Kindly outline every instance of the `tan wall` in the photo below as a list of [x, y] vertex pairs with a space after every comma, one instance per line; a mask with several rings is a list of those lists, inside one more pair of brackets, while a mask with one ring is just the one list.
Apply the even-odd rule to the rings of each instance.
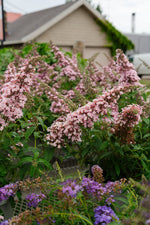
[[99, 53], [96, 58], [95, 61], [96, 61], [100, 64], [104, 66], [105, 65], [107, 65], [109, 60], [108, 59], [111, 55], [110, 49], [108, 48], [103, 48], [101, 47], [97, 48], [91, 47], [87, 47], [86, 49], [85, 47], [84, 53], [86, 57], [84, 58], [90, 58], [96, 54]]
[[76, 10], [70, 15], [65, 18], [47, 31], [41, 35], [36, 39], [36, 41], [41, 42], [48, 42], [51, 40], [57, 45], [71, 45], [75, 43], [77, 41], [83, 41], [85, 45], [96, 46], [100, 46], [107, 45], [106, 37], [105, 33], [100, 31], [100, 28], [96, 23], [92, 15], [86, 8], [83, 6]]
[[[65, 51], [71, 50], [77, 41], [80, 41], [84, 43], [84, 46], [83, 57], [88, 58], [100, 50], [101, 51], [106, 51], [106, 53], [110, 55], [110, 51], [109, 48], [104, 48], [104, 46], [108, 45], [107, 38], [105, 33], [101, 31], [100, 27], [95, 21], [95, 19], [91, 13], [83, 6], [76, 10], [71, 14], [42, 34], [38, 37], [37, 37], [35, 41], [38, 42], [49, 42], [50, 40], [54, 42], [58, 47], [62, 47]], [[103, 60], [102, 54], [98, 58], [102, 60], [104, 62], [106, 57], [105, 56]]]

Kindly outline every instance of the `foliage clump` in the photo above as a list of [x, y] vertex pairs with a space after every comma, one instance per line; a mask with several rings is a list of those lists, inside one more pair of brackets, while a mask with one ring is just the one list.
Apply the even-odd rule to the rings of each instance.
[[150, 130], [148, 103], [139, 78], [133, 66], [121, 50], [117, 50], [115, 57], [111, 59], [107, 66], [101, 68], [97, 67], [93, 59], [85, 60], [78, 55], [63, 52], [52, 43], [49, 44], [38, 44], [27, 46], [22, 50], [8, 66], [1, 81], [0, 110], [0, 122], [1, 134], [0, 144], [1, 148], [0, 169], [0, 182], [3, 184], [13, 181], [19, 178], [22, 179], [29, 176], [34, 177], [41, 175], [47, 170], [51, 171], [53, 158], [59, 156], [60, 160], [70, 157], [76, 157], [79, 164], [101, 164], [106, 179], [113, 180], [131, 176], [137, 179], [143, 174], [148, 177], [149, 175], [149, 166], [148, 162], [149, 156], [149, 128]]
[[104, 32], [106, 32], [108, 40], [111, 43], [109, 44], [113, 43], [111, 49], [111, 51], [112, 55], [116, 55], [115, 54], [116, 49], [122, 49], [125, 54], [127, 50], [131, 50], [135, 47], [131, 40], [130, 40], [124, 35], [113, 26], [109, 21], [105, 19], [105, 21], [98, 19], [97, 18], [97, 23]]

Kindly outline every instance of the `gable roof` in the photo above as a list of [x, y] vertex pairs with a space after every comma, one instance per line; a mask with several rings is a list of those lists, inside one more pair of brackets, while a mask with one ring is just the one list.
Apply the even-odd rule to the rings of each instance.
[[94, 9], [88, 2], [84, 0], [80, 0], [78, 1], [70, 2], [66, 3], [66, 4], [51, 8], [27, 14], [23, 16], [14, 22], [10, 24], [8, 24], [8, 37], [7, 35], [6, 40], [5, 44], [7, 44], [24, 43], [34, 39], [35, 38], [60, 21], [64, 18], [70, 14], [75, 10], [82, 6], [84, 6], [96, 17], [94, 18], [104, 19], [97, 10]]

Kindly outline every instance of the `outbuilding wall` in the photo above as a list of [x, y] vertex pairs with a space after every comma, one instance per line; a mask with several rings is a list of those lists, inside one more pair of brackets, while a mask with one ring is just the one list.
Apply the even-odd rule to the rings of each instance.
[[97, 58], [98, 61], [102, 61], [104, 65], [108, 61], [106, 57], [103, 53], [105, 53], [109, 56], [111, 55], [110, 48], [110, 43], [108, 43], [107, 38], [105, 32], [101, 31], [100, 27], [97, 24], [94, 17], [93, 16], [84, 6], [82, 6], [66, 17], [61, 21], [56, 24], [48, 30], [35, 39], [36, 42], [46, 42], [53, 41], [57, 46], [62, 48], [63, 49], [68, 51], [73, 50], [77, 42], [83, 43], [83, 45], [81, 51], [83, 54], [83, 58], [87, 58], [91, 57], [94, 53], [100, 52], [100, 54]]

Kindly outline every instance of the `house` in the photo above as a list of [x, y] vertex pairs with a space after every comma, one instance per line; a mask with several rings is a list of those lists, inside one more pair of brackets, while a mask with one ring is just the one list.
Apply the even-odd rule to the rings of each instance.
[[[5, 46], [21, 46], [27, 43], [38, 42], [42, 43], [51, 41], [59, 47], [66, 51], [73, 51], [80, 52], [84, 58], [89, 58], [96, 53], [100, 53], [97, 60], [103, 65], [108, 62], [108, 57], [105, 55], [111, 56], [112, 51], [114, 48], [122, 47], [126, 49], [132, 49], [134, 46], [132, 42], [125, 36], [118, 31], [96, 10], [85, 0], [79, 0], [77, 1], [69, 2], [63, 5], [61, 5], [51, 8], [27, 14], [21, 17], [14, 22], [8, 25], [8, 34], [4, 43]], [[123, 45], [118, 45], [123, 42]]]

